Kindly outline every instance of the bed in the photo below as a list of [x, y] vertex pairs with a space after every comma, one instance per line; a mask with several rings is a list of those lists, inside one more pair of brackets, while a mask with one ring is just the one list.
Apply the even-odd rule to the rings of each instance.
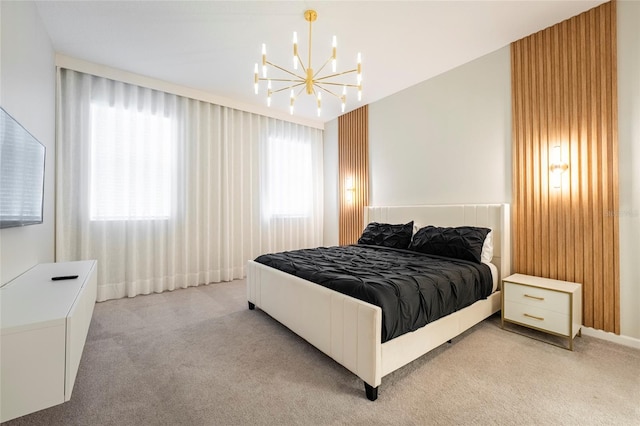
[[[367, 399], [375, 401], [383, 377], [455, 337], [500, 310], [500, 287], [488, 296], [450, 314], [418, 328], [387, 340], [383, 339], [383, 317], [381, 307], [333, 290], [255, 261], [249, 261], [247, 268], [247, 296], [250, 310], [258, 307], [277, 320], [363, 380]], [[364, 223], [376, 222], [381, 223], [402, 224], [412, 221], [417, 229], [430, 225], [444, 227], [471, 226], [491, 228], [493, 237], [493, 256], [491, 260], [494, 281], [499, 284], [503, 278], [511, 274], [509, 204], [470, 204], [456, 205], [366, 207], [364, 213]]]

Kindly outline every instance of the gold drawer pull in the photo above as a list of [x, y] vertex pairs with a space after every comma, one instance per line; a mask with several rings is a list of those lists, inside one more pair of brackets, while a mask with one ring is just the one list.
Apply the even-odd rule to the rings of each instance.
[[544, 321], [544, 319], [545, 318], [541, 317], [534, 316], [526, 313], [522, 314], [526, 317], [532, 318], [537, 320]]
[[543, 301], [544, 299], [543, 297], [539, 297], [530, 295], [528, 294], [524, 294], [525, 297], [537, 300]]

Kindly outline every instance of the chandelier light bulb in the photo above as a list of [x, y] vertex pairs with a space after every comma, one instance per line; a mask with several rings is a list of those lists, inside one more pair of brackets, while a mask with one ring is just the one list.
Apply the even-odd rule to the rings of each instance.
[[295, 90], [291, 89], [290, 96], [290, 113], [292, 116], [294, 109], [295, 96], [294, 91]]
[[262, 76], [263, 78], [267, 78], [267, 69], [266, 50], [266, 44], [263, 43], [262, 46]]
[[358, 101], [361, 101], [362, 99], [362, 87], [360, 84], [358, 87]]
[[258, 69], [258, 65], [256, 62], [254, 69], [254, 88], [255, 94], [258, 94], [259, 90], [258, 82], [259, 80]]
[[297, 36], [297, 32], [293, 31], [293, 66], [294, 70], [298, 70], [298, 58], [297, 60], [298, 53], [298, 49], [297, 42], [298, 44]]
[[333, 36], [332, 45], [332, 72], [336, 73], [336, 69], [337, 49], [337, 39], [335, 35]]
[[271, 97], [272, 93], [271, 86], [271, 80], [268, 80], [267, 100], [267, 106], [270, 107], [271, 105]]

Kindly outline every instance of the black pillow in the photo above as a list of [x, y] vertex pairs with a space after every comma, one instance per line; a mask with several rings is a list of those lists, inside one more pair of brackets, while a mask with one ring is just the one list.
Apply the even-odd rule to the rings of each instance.
[[418, 230], [414, 236], [409, 249], [424, 253], [465, 260], [481, 263], [481, 255], [484, 241], [490, 229], [486, 228], [466, 226], [450, 228], [444, 227], [427, 226]]
[[358, 244], [362, 244], [382, 246], [401, 249], [407, 249], [409, 246], [413, 232], [413, 221], [406, 224], [390, 224], [373, 222], [368, 224], [358, 241]]

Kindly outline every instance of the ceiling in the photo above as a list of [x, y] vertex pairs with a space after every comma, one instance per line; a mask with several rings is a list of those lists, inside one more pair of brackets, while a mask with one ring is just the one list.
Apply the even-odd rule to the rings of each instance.
[[[514, 41], [603, 3], [603, 1], [561, 0], [539, 1], [475, 1], [109, 1], [37, 1], [39, 12], [57, 53], [164, 81], [255, 106], [253, 109], [268, 115], [288, 114], [289, 100], [288, 93], [274, 94], [271, 109], [266, 109], [266, 88], [262, 86], [260, 95], [253, 94], [253, 65], [261, 60], [261, 44], [266, 43], [269, 60], [290, 69], [292, 32], [297, 30], [301, 55], [306, 62], [308, 26], [302, 15], [306, 9], [315, 9], [319, 16], [313, 27], [313, 68], [317, 69], [330, 56], [332, 35], [337, 35], [338, 72], [354, 68], [358, 51], [362, 54], [363, 80], [363, 99], [358, 103], [354, 92], [348, 93], [347, 111], [383, 98], [503, 47]], [[315, 97], [302, 94], [296, 102], [294, 115], [317, 124], [332, 120], [341, 114], [340, 102], [325, 95], [321, 116], [317, 117]]]

